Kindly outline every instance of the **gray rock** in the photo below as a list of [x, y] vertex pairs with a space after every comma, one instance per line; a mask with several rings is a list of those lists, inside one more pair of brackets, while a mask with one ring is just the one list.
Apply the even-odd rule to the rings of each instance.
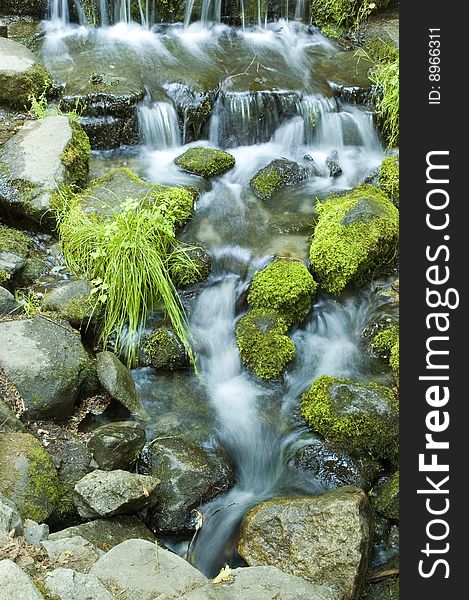
[[333, 151], [326, 159], [325, 163], [329, 171], [329, 175], [334, 178], [338, 177], [342, 175], [343, 171], [338, 161], [339, 157], [337, 151]]
[[45, 581], [45, 586], [52, 595], [57, 596], [62, 600], [114, 600], [115, 598], [99, 581], [94, 575], [80, 573], [68, 568], [60, 568], [52, 571], [47, 577]]
[[142, 405], [136, 389], [134, 381], [130, 372], [113, 353], [106, 351], [97, 354], [96, 367], [99, 380], [103, 388], [108, 392], [110, 396], [128, 409], [132, 416], [138, 420], [147, 421], [149, 418], [145, 410]]
[[137, 423], [130, 421], [125, 421], [106, 424], [96, 429], [88, 442], [88, 448], [91, 452], [93, 457], [100, 469], [108, 471], [119, 469], [128, 470], [140, 455], [145, 443], [145, 432]]
[[169, 437], [154, 442], [149, 448], [147, 457], [149, 472], [161, 480], [158, 501], [148, 512], [147, 517], [152, 530], [169, 534], [178, 534], [189, 533], [194, 530], [194, 523], [191, 511], [219, 494], [227, 491], [234, 484], [234, 476], [232, 470], [219, 455], [209, 455], [203, 448], [192, 443], [181, 437]]
[[143, 508], [151, 506], [157, 501], [160, 481], [156, 477], [129, 473], [121, 470], [111, 471], [103, 471], [97, 470], [82, 478], [75, 486], [74, 503], [81, 517], [86, 518], [104, 517], [135, 512]]
[[92, 288], [91, 284], [87, 281], [83, 280], [68, 281], [49, 291], [45, 294], [42, 305], [44, 310], [57, 312], [62, 317], [69, 321], [72, 325], [78, 327], [84, 322], [89, 322], [93, 317], [93, 306], [90, 300]]
[[92, 567], [90, 572], [94, 575], [105, 585], [113, 590], [115, 595], [122, 600], [152, 600], [156, 597], [178, 598], [192, 589], [207, 583], [207, 579], [196, 569], [182, 558], [149, 542], [141, 540], [129, 540], [115, 547], [98, 560]]
[[287, 574], [272, 566], [256, 567], [239, 568], [231, 571], [232, 583], [219, 584], [208, 583], [201, 588], [196, 589], [180, 596], [180, 600], [309, 600], [338, 600], [339, 596], [337, 591], [326, 587], [313, 584], [299, 577]]
[[11, 409], [7, 403], [0, 398], [0, 431], [22, 432], [25, 431], [25, 427]]
[[70, 538], [63, 538], [56, 540], [47, 540], [42, 542], [42, 545], [45, 549], [51, 562], [58, 565], [67, 567], [83, 573], [87, 573], [91, 567], [104, 553], [93, 545], [87, 540], [79, 536], [75, 536]]
[[51, 81], [49, 73], [43, 65], [37, 62], [35, 55], [26, 47], [12, 40], [0, 37], [0, 105], [5, 104], [17, 109], [22, 110], [25, 106], [30, 105], [30, 96], [38, 97], [50, 87]]
[[[9, 291], [4, 288], [0, 286], [0, 315], [7, 315], [17, 313], [21, 310], [20, 304], [16, 301], [14, 297]], [[2, 264], [1, 256], [5, 253], [0, 253], [0, 270], [6, 270]]]
[[340, 600], [353, 600], [359, 597], [363, 587], [370, 557], [373, 526], [371, 509], [366, 495], [361, 489], [350, 486], [337, 489], [318, 497], [278, 498], [266, 501], [249, 511], [243, 521], [238, 547], [239, 553], [250, 566], [273, 565], [288, 573], [303, 577], [309, 581], [340, 590]]
[[[21, 231], [0, 224], [0, 265], [1, 281], [9, 279], [24, 267], [30, 250], [31, 242], [29, 238]], [[3, 193], [0, 190], [0, 201]], [[7, 295], [5, 299], [9, 298]]]
[[49, 527], [46, 523], [40, 524], [36, 522], [29, 519], [26, 519], [24, 523], [24, 531], [23, 535], [27, 542], [33, 545], [39, 545], [43, 542], [48, 539], [49, 535]]
[[154, 535], [137, 517], [129, 515], [119, 515], [121, 516], [112, 517], [105, 519], [97, 519], [50, 534], [49, 539], [54, 540], [66, 537], [80, 536], [86, 539], [101, 550], [106, 551], [123, 542], [132, 539], [141, 539], [152, 542], [156, 539]]
[[10, 252], [0, 251], [0, 270], [5, 272], [10, 276], [14, 274], [20, 270], [24, 266], [25, 262], [25, 257], [22, 257]]
[[353, 207], [349, 209], [340, 223], [345, 226], [350, 225], [354, 223], [361, 222], [365, 223], [382, 216], [386, 214], [384, 208], [377, 202], [372, 199], [366, 198], [361, 198]]
[[250, 182], [250, 186], [258, 197], [264, 201], [270, 199], [274, 192], [285, 186], [296, 184], [308, 178], [312, 175], [311, 171], [290, 160], [282, 158], [271, 161], [268, 165], [256, 173]]
[[9, 500], [0, 492], [0, 537], [3, 535], [8, 535], [11, 531], [15, 531], [16, 535], [21, 535], [23, 532], [23, 525], [17, 509], [14, 503]]
[[0, 600], [11, 600], [15, 599], [34, 600], [44, 600], [43, 596], [38, 590], [28, 575], [21, 570], [12, 560], [0, 560]]
[[25, 404], [25, 412], [29, 419], [49, 418], [63, 420], [70, 416], [82, 385], [91, 367], [91, 362], [83, 346], [79, 335], [64, 326], [42, 317], [0, 323], [0, 365], [9, 381], [15, 385]]

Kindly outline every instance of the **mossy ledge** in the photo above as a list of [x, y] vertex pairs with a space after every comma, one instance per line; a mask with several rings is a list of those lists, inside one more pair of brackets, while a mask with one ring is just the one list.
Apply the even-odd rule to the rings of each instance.
[[385, 158], [381, 165], [378, 176], [378, 186], [398, 208], [399, 206], [399, 182], [400, 184], [399, 175], [399, 156], [395, 155]]
[[331, 198], [317, 205], [319, 218], [315, 228], [310, 250], [311, 270], [318, 278], [321, 285], [325, 290], [333, 294], [339, 294], [349, 285], [360, 285], [369, 281], [375, 276], [391, 270], [397, 262], [398, 256], [399, 212], [382, 191], [370, 185], [364, 185], [343, 196]]
[[325, 375], [317, 378], [311, 387], [301, 398], [301, 414], [311, 428], [323, 435], [326, 439], [356, 457], [369, 456], [375, 460], [396, 461], [398, 452], [399, 421], [398, 417], [399, 409], [398, 399], [391, 389], [375, 383], [358, 383], [348, 379], [330, 377]]
[[175, 163], [184, 170], [201, 176], [208, 179], [223, 174], [235, 166], [235, 158], [229, 153], [219, 150], [203, 147], [191, 148], [175, 159]]

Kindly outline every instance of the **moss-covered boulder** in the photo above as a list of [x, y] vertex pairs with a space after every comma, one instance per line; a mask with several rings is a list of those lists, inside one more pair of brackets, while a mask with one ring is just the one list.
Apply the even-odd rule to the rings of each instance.
[[301, 414], [312, 429], [320, 433], [331, 443], [357, 457], [368, 456], [376, 460], [397, 460], [399, 428], [399, 407], [397, 398], [391, 389], [375, 383], [360, 383], [347, 379], [336, 378], [328, 376], [319, 376], [301, 399]]
[[21, 110], [31, 105], [31, 97], [38, 97], [49, 90], [52, 80], [46, 68], [37, 61], [33, 53], [24, 46], [12, 40], [0, 37], [0, 105], [4, 105]]
[[289, 324], [274, 310], [255, 309], [248, 312], [238, 323], [236, 329], [237, 344], [243, 363], [259, 377], [263, 379], [273, 379], [279, 376], [286, 366], [295, 356], [296, 352], [294, 344], [287, 334]]
[[26, 433], [0, 433], [0, 492], [13, 502], [16, 506], [22, 519], [30, 519], [39, 523], [45, 520], [50, 516], [59, 500], [61, 492], [57, 472], [51, 457], [39, 441], [31, 435]]
[[260, 170], [256, 174], [250, 181], [250, 185], [257, 196], [263, 200], [267, 200], [271, 198], [274, 192], [285, 186], [296, 184], [310, 177], [311, 172], [297, 163], [286, 159], [276, 159]]
[[31, 240], [22, 232], [5, 226], [0, 224], [0, 283], [7, 282], [19, 271], [24, 267], [31, 247]]
[[121, 421], [103, 425], [95, 430], [87, 445], [89, 450], [92, 454], [95, 461], [100, 469], [109, 471], [118, 469], [129, 470], [139, 458], [145, 444], [145, 431], [136, 423], [132, 421]]
[[385, 158], [381, 165], [378, 176], [378, 186], [389, 198], [398, 208], [399, 206], [399, 191], [400, 187], [399, 170], [399, 156], [396, 155]]
[[395, 265], [398, 255], [399, 212], [382, 191], [370, 185], [363, 185], [346, 195], [329, 199], [318, 205], [319, 218], [315, 228], [310, 250], [311, 269], [318, 278], [321, 285], [325, 290], [333, 294], [340, 294], [347, 285], [364, 283], [378, 273], [388, 270]]
[[100, 215], [108, 217], [119, 211], [126, 201], [131, 200], [146, 203], [152, 203], [161, 208], [173, 221], [177, 227], [182, 226], [192, 215], [197, 194], [195, 190], [182, 187], [171, 187], [153, 184], [146, 182], [136, 175], [130, 168], [119, 168], [111, 171], [101, 178], [94, 180], [84, 192], [78, 196], [78, 200], [84, 212], [94, 212]]
[[310, 310], [317, 287], [316, 283], [305, 265], [299, 261], [279, 258], [271, 262], [267, 267], [256, 273], [250, 287], [248, 298], [248, 303], [252, 308], [275, 311], [280, 314], [288, 325], [301, 321], [305, 318]]
[[174, 370], [188, 367], [189, 361], [187, 353], [183, 345], [171, 328], [167, 327], [159, 327], [154, 330], [146, 341], [143, 347], [144, 357], [144, 364], [152, 367], [156, 369], [170, 370]]
[[203, 177], [207, 179], [221, 175], [233, 168], [235, 164], [235, 158], [230, 154], [226, 152], [209, 148], [201, 147], [191, 148], [175, 159], [177, 165], [184, 170]]
[[68, 185], [81, 186], [85, 183], [88, 174], [90, 153], [90, 146], [87, 136], [79, 125], [67, 116], [59, 115], [28, 122], [0, 149], [0, 169], [7, 178], [14, 193], [0, 194], [0, 210], [6, 217], [32, 221], [43, 227], [53, 227], [51, 200], [57, 195], [58, 188]]
[[78, 279], [61, 283], [58, 287], [48, 290], [44, 296], [42, 304], [43, 310], [55, 312], [75, 327], [85, 326], [89, 324], [94, 316], [94, 303], [92, 299], [92, 285], [87, 281]]
[[175, 256], [171, 266], [170, 272], [173, 283], [178, 288], [182, 288], [204, 281], [210, 275], [212, 263], [210, 255], [200, 246], [197, 245], [181, 246], [181, 251]]
[[385, 478], [379, 481], [377, 485], [372, 489], [371, 496], [372, 504], [375, 510], [387, 518], [398, 521], [399, 519], [399, 471], [396, 471], [391, 477]]
[[371, 345], [372, 349], [379, 353], [382, 357], [388, 361], [390, 366], [394, 373], [399, 374], [399, 325], [394, 324], [377, 332], [372, 339]]

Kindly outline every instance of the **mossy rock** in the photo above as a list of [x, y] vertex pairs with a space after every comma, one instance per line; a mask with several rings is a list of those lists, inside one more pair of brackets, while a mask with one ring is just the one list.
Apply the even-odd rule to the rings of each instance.
[[0, 433], [0, 491], [16, 505], [22, 519], [30, 519], [40, 523], [44, 521], [50, 516], [59, 500], [61, 495], [60, 485], [56, 469], [51, 457], [38, 440], [28, 433]]
[[304, 263], [294, 260], [279, 258], [273, 261], [264, 269], [256, 273], [250, 287], [248, 302], [252, 308], [264, 310], [271, 310], [280, 314], [288, 325], [301, 321], [306, 317], [311, 308], [313, 298], [317, 289], [317, 285]]
[[296, 184], [308, 178], [312, 174], [309, 170], [301, 166], [297, 163], [286, 159], [276, 159], [259, 171], [256, 174], [250, 181], [250, 186], [258, 197], [263, 200], [267, 200], [271, 198], [274, 192], [285, 186]]
[[247, 313], [238, 323], [236, 329], [237, 343], [243, 363], [261, 379], [273, 379], [279, 376], [287, 365], [295, 356], [296, 352], [294, 344], [287, 334], [288, 328], [287, 322], [273, 310], [255, 309]]
[[94, 323], [99, 315], [95, 309], [96, 304], [92, 295], [92, 285], [87, 281], [78, 279], [63, 283], [57, 287], [46, 292], [42, 304], [42, 309], [46, 311], [51, 311], [57, 313], [61, 317], [68, 321], [73, 327], [81, 327], [82, 325], [86, 328], [89, 324]]
[[398, 456], [399, 422], [399, 407], [397, 398], [390, 388], [374, 383], [359, 383], [346, 379], [336, 378], [324, 375], [317, 378], [311, 387], [301, 398], [301, 414], [311, 428], [321, 434], [331, 443], [357, 457], [368, 456], [375, 460], [387, 460], [396, 461]]
[[177, 288], [182, 288], [204, 281], [210, 275], [211, 269], [211, 257], [202, 247], [195, 245], [189, 246], [182, 246], [181, 250], [184, 256], [180, 256], [180, 261], [177, 254], [171, 266], [170, 272], [173, 283]]
[[399, 174], [399, 157], [396, 155], [385, 158], [381, 165], [378, 176], [378, 186], [398, 208], [399, 206], [399, 189], [400, 185]]
[[0, 283], [7, 282], [14, 275], [24, 267], [31, 247], [31, 240], [22, 232], [0, 224]]
[[70, 126], [72, 130], [72, 137], [61, 156], [61, 160], [67, 171], [67, 183], [76, 185], [83, 188], [87, 180], [89, 171], [89, 164], [91, 148], [89, 138], [81, 126], [76, 121], [70, 120]]
[[399, 471], [396, 471], [391, 477], [380, 480], [376, 486], [372, 489], [371, 496], [372, 504], [375, 510], [387, 518], [398, 521], [399, 519]]
[[388, 271], [397, 263], [399, 244], [399, 212], [382, 191], [370, 185], [364, 185], [343, 196], [332, 198], [318, 204], [319, 218], [315, 228], [310, 250], [311, 269], [318, 278], [322, 287], [331, 294], [339, 294], [349, 285], [367, 283], [373, 276]]
[[391, 368], [395, 373], [399, 373], [399, 326], [396, 324], [381, 330], [373, 337], [371, 344], [372, 349], [379, 353], [381, 357], [388, 360]]
[[168, 327], [162, 327], [154, 330], [146, 342], [143, 349], [145, 357], [145, 364], [156, 369], [174, 370], [188, 367], [188, 356], [183, 344], [177, 337], [172, 329]]
[[190, 188], [162, 186], [146, 182], [139, 177], [129, 168], [118, 168], [108, 173], [101, 178], [94, 180], [89, 186], [77, 199], [85, 212], [93, 212], [103, 216], [110, 217], [117, 211], [121, 210], [122, 205], [129, 199], [146, 203], [153, 203], [164, 211], [172, 220], [177, 228], [181, 226], [192, 216], [197, 195], [196, 191]]
[[[320, 2], [313, 2], [312, 11], [312, 18], [314, 23], [320, 26], [334, 25], [339, 27], [350, 28], [356, 24], [361, 10], [364, 8], [368, 0], [323, 0]], [[375, 0], [373, 7], [374, 11], [386, 8], [391, 0]]]
[[24, 46], [10, 39], [0, 38], [0, 103], [21, 110], [31, 105], [31, 97], [39, 97], [50, 89], [52, 82], [50, 75], [45, 66], [37, 61], [33, 53]]
[[233, 168], [235, 164], [235, 158], [230, 154], [226, 152], [209, 148], [201, 147], [191, 148], [175, 159], [176, 164], [184, 170], [208, 179], [214, 177], [221, 175]]

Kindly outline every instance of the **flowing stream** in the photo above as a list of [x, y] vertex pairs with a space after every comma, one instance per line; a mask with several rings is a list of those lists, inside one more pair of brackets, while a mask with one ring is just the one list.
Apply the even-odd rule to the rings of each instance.
[[[308, 28], [309, 16], [304, 0], [286, 3], [282, 20], [270, 24], [265, 2], [256, 2], [252, 27], [244, 18], [253, 3], [243, 0], [241, 27], [221, 25], [221, 0], [205, 0], [198, 4], [191, 0], [186, 3], [185, 22], [163, 28], [152, 27], [156, 16], [152, 2], [141, 2], [139, 23], [133, 21], [128, 0], [95, 3], [98, 27], [90, 27], [80, 1], [50, 0], [50, 20], [45, 23], [44, 60], [56, 77], [77, 86], [83, 76], [79, 65], [122, 76], [141, 86], [145, 93], [136, 110], [141, 146], [93, 154], [93, 171], [96, 176], [116, 166], [129, 165], [150, 182], [198, 186], [200, 193], [196, 214], [182, 234], [184, 241], [200, 243], [212, 254], [213, 274], [186, 299], [201, 380], [188, 373], [161, 376], [148, 369], [137, 369], [133, 374], [149, 411], [177, 381], [187, 393], [195, 387], [214, 425], [208, 443], [220, 446], [233, 464], [237, 483], [231, 491], [200, 508], [205, 522], [191, 545], [188, 558], [201, 570], [212, 577], [225, 563], [240, 564], [234, 541], [239, 523], [247, 510], [264, 499], [279, 495], [318, 494], [328, 488], [321, 479], [307, 476], [293, 465], [296, 451], [314, 437], [298, 416], [299, 397], [320, 373], [366, 380], [381, 378], [381, 370], [361, 347], [361, 331], [378, 311], [387, 310], [387, 300], [379, 298], [370, 287], [341, 300], [319, 295], [306, 322], [291, 333], [298, 355], [281, 380], [263, 383], [243, 368], [236, 345], [235, 324], [243, 313], [243, 299], [252, 276], [276, 254], [307, 260], [310, 234], [316, 217], [315, 201], [330, 192], [352, 189], [378, 168], [385, 154], [368, 109], [335, 98], [318, 66], [340, 51], [315, 30]], [[261, 202], [250, 190], [249, 181], [260, 168], [278, 158], [287, 158], [313, 170], [312, 176], [300, 184], [280, 190], [270, 202]], [[210, 184], [177, 169], [173, 160], [194, 144], [225, 148], [236, 158], [236, 167]], [[211, 112], [190, 140], [189, 129], [192, 104], [174, 100], [183, 92], [191, 101], [206, 90], [213, 91]], [[329, 166], [331, 155], [341, 167], [333, 176]]]

